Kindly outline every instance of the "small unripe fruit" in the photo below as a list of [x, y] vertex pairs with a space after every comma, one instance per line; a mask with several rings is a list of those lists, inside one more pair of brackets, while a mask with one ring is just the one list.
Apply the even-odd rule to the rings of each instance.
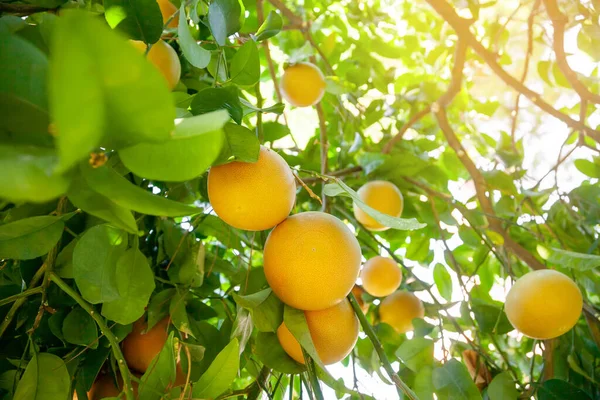
[[322, 310], [333, 306], [343, 300], [351, 290], [357, 279], [361, 261], [361, 250], [357, 240], [353, 234], [342, 221], [332, 215], [320, 212], [304, 212], [290, 217], [274, 228], [265, 242], [264, 251], [264, 270], [268, 283], [278, 298], [292, 307], [303, 310]]
[[519, 331], [529, 337], [541, 340], [549, 339], [557, 337], [572, 329], [580, 317], [583, 304], [582, 295], [575, 282], [565, 275], [555, 270], [546, 269], [529, 272], [517, 280], [508, 293], [505, 304], [505, 312], [512, 325]]
[[[332, 364], [343, 360], [352, 350], [358, 338], [359, 324], [358, 320], [348, 300], [344, 300], [336, 305], [327, 309], [318, 311], [305, 311], [306, 319], [313, 343], [321, 361], [326, 365]], [[288, 329], [284, 323], [277, 329], [277, 335], [280, 343], [288, 355], [298, 362], [304, 364], [304, 360], [300, 344]]]
[[208, 176], [208, 190], [209, 200], [216, 214], [224, 221], [235, 228], [252, 231], [259, 231], [269, 229], [283, 221], [289, 214], [295, 203], [296, 189], [295, 179], [290, 168], [283, 158], [274, 151], [261, 146], [258, 161], [254, 163], [236, 162], [211, 167]]
[[299, 107], [304, 107], [311, 106], [318, 103], [322, 98], [325, 92], [326, 83], [323, 75], [319, 68], [310, 63], [297, 63], [285, 69], [281, 82], [281, 89], [283, 97], [292, 105]]
[[402, 280], [402, 273], [396, 262], [388, 257], [377, 256], [368, 260], [363, 266], [360, 276], [362, 280], [364, 290], [371, 295], [377, 297], [382, 297], [387, 296], [396, 291], [400, 285]]
[[416, 318], [424, 318], [424, 307], [420, 299], [410, 292], [400, 291], [392, 294], [385, 298], [381, 303], [379, 309], [379, 313], [381, 321], [390, 325], [399, 333], [405, 333], [414, 330], [412, 320]]
[[[392, 183], [385, 181], [371, 181], [362, 186], [357, 192], [361, 200], [369, 206], [382, 213], [395, 217], [400, 217], [403, 209], [403, 196], [399, 189]], [[355, 218], [367, 229], [373, 231], [384, 231], [390, 228], [378, 222], [372, 217], [359, 208], [355, 203], [353, 207]]]

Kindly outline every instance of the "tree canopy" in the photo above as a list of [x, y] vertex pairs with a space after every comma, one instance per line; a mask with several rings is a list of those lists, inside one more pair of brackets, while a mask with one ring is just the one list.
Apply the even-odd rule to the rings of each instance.
[[[600, 1], [517, 0], [513, 1], [290, 0], [0, 0], [0, 399], [56, 400], [116, 397], [123, 399], [324, 399], [381, 399], [383, 386], [395, 387], [398, 398], [416, 400], [600, 399], [600, 138], [599, 121]], [[236, 195], [225, 195], [225, 210], [261, 216], [279, 210], [284, 216], [267, 225], [236, 227], [217, 206], [208, 171], [261, 163], [263, 151], [276, 157], [272, 176], [291, 185], [291, 216], [318, 210], [338, 218], [325, 238], [337, 236], [337, 228], [349, 236], [343, 257], [357, 244], [356, 266], [381, 255], [401, 269], [394, 295], [375, 297], [363, 290], [361, 279], [346, 301], [361, 324], [357, 342], [341, 363], [350, 380], [332, 374], [321, 361], [312, 317], [280, 299], [268, 270], [267, 258], [288, 254], [287, 264], [310, 257], [297, 251], [305, 237], [299, 235], [268, 254], [268, 233], [287, 216], [285, 190], [262, 179]], [[558, 337], [534, 339], [515, 328], [506, 293], [527, 272], [549, 269], [563, 273], [583, 301], [581, 316]], [[373, 181], [388, 181], [401, 191], [399, 216], [380, 210], [358, 190]], [[394, 296], [415, 294], [420, 307], [402, 330], [384, 309]], [[533, 326], [558, 308], [567, 290], [532, 291], [540, 308], [526, 315]], [[319, 285], [301, 288], [308, 293], [331, 294], [344, 278], [324, 280], [319, 271], [340, 261], [337, 255], [311, 270]], [[300, 363], [280, 339], [280, 326], [300, 345]], [[250, 177], [227, 169], [225, 190]], [[357, 370], [373, 376], [378, 385], [361, 384]], [[313, 320], [335, 329], [335, 324], [322, 316]], [[339, 342], [350, 333], [339, 324]], [[336, 249], [336, 242], [322, 241], [326, 249]]]

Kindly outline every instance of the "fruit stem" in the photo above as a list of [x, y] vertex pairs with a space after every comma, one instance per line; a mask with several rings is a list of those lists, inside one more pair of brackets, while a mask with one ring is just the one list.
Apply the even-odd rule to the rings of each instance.
[[313, 393], [316, 400], [322, 400], [324, 399], [319, 382], [317, 375], [316, 367], [314, 361], [306, 351], [302, 347], [302, 351], [307, 369], [307, 373], [309, 378], [310, 385], [312, 388]]
[[350, 291], [348, 298], [358, 318], [365, 333], [371, 341], [383, 365], [383, 366], [390, 378], [399, 389], [411, 400], [419, 400], [419, 398], [398, 375], [393, 369], [386, 355], [384, 350], [375, 333], [361, 309], [354, 295]]
[[102, 317], [95, 311], [91, 305], [87, 302], [74, 290], [64, 281], [53, 272], [49, 275], [49, 279], [55, 283], [60, 289], [76, 301], [95, 321], [99, 327], [102, 333], [108, 340], [118, 365], [124, 383], [123, 388], [127, 400], [134, 400], [132, 388], [130, 372], [120, 348], [118, 340], [114, 335]]

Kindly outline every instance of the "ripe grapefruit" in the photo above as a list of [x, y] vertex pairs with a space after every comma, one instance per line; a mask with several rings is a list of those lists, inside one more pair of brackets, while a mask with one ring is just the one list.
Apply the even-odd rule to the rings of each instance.
[[402, 272], [397, 263], [390, 258], [380, 256], [376, 256], [368, 260], [363, 266], [360, 276], [362, 280], [364, 290], [371, 295], [377, 297], [382, 297], [387, 296], [396, 291], [400, 285], [402, 280]]
[[[147, 55], [148, 60], [158, 69], [165, 78], [170, 89], [173, 89], [179, 81], [181, 73], [181, 64], [176, 52], [172, 47], [162, 40], [160, 40], [153, 44]], [[145, 53], [146, 49], [146, 44], [140, 41], [130, 41], [140, 52]]]
[[281, 89], [283, 97], [293, 106], [302, 107], [311, 106], [318, 103], [322, 98], [325, 92], [326, 83], [323, 75], [319, 68], [312, 64], [303, 62], [292, 65], [286, 68], [281, 80]]
[[569, 331], [577, 322], [581, 314], [583, 304], [582, 295], [575, 282], [567, 276], [555, 270], [545, 269], [527, 273], [517, 280], [508, 293], [505, 304], [505, 311], [509, 320], [516, 329], [528, 337], [543, 340], [557, 337]]
[[284, 303], [301, 310], [322, 310], [333, 306], [343, 300], [351, 290], [358, 276], [361, 259], [361, 249], [352, 232], [345, 226], [343, 222], [332, 215], [320, 212], [304, 212], [290, 217], [273, 229], [266, 241], [264, 249], [264, 270], [268, 283], [275, 293]]
[[[399, 217], [403, 209], [403, 196], [399, 189], [392, 183], [385, 181], [371, 181], [362, 186], [357, 192], [361, 200], [369, 206], [382, 213], [395, 217]], [[366, 228], [372, 231], [384, 231], [390, 228], [378, 222], [373, 218], [358, 207], [355, 202], [353, 207], [355, 218]]]
[[269, 229], [281, 222], [288, 216], [295, 203], [296, 188], [295, 179], [290, 168], [282, 157], [274, 151], [261, 146], [258, 161], [254, 163], [236, 162], [211, 167], [208, 176], [208, 191], [209, 199], [214, 210], [221, 219], [233, 227], [244, 230], [257, 231]]
[[[358, 320], [348, 300], [344, 300], [336, 305], [327, 309], [316, 311], [305, 311], [305, 314], [311, 337], [320, 359], [326, 365], [332, 364], [343, 360], [352, 350], [358, 338], [359, 324]], [[282, 346], [288, 355], [298, 362], [304, 364], [304, 360], [301, 348], [299, 343], [288, 329], [284, 323], [281, 324], [277, 331], [278, 338]]]
[[[168, 0], [157, 0], [162, 16], [163, 20], [163, 24], [165, 24], [177, 10], [176, 6]], [[179, 18], [175, 16], [169, 24], [167, 28], [177, 28], [179, 23]]]
[[424, 308], [421, 300], [412, 293], [404, 291], [392, 293], [381, 302], [379, 309], [379, 313], [381, 321], [390, 325], [399, 333], [404, 333], [413, 330], [412, 320], [416, 318], [424, 318]]

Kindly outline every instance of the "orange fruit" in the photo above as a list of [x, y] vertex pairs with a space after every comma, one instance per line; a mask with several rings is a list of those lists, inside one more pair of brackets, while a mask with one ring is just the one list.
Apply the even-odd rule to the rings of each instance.
[[[321, 361], [326, 365], [333, 364], [342, 360], [351, 352], [358, 338], [359, 326], [359, 322], [348, 300], [344, 300], [336, 305], [327, 309], [316, 311], [305, 311], [306, 319], [313, 343]], [[277, 329], [277, 335], [281, 345], [288, 355], [298, 362], [304, 364], [304, 360], [301, 348], [299, 343], [288, 329], [284, 323]]]
[[360, 276], [362, 280], [362, 285], [364, 290], [371, 295], [377, 297], [382, 297], [390, 295], [397, 290], [401, 283], [402, 279], [402, 272], [397, 263], [390, 258], [380, 256], [376, 256], [367, 261], [363, 266]]
[[143, 333], [148, 326], [143, 317], [134, 323], [132, 332], [126, 337], [122, 343], [122, 348], [125, 359], [129, 367], [141, 373], [145, 373], [155, 356], [159, 354], [163, 347], [168, 337], [168, 332], [169, 318], [167, 317], [160, 321], [147, 332]]
[[285, 69], [281, 82], [281, 91], [283, 96], [291, 105], [299, 107], [305, 107], [317, 104], [322, 98], [325, 92], [326, 83], [323, 75], [319, 68], [310, 63], [301, 62], [290, 66]]
[[542, 340], [558, 337], [571, 329], [577, 322], [581, 314], [583, 304], [582, 295], [576, 283], [566, 275], [552, 269], [545, 269], [527, 273], [517, 280], [508, 293], [505, 304], [505, 312], [512, 325], [519, 331], [529, 337]]
[[[162, 15], [163, 21], [163, 26], [178, 9], [175, 5], [168, 0], [157, 0]], [[177, 28], [179, 23], [179, 18], [175, 16], [169, 24], [167, 28]]]
[[[153, 44], [147, 55], [148, 60], [158, 69], [165, 78], [170, 89], [173, 89], [179, 81], [181, 73], [181, 64], [176, 52], [172, 47], [162, 40], [160, 40]], [[140, 41], [130, 41], [134, 46], [144, 54], [146, 50], [146, 44]]]
[[365, 303], [365, 302], [362, 297], [362, 294], [365, 292], [360, 286], [356, 285], [352, 288], [351, 292], [355, 297], [360, 308], [363, 312], [365, 315], [369, 309], [369, 305]]
[[390, 325], [399, 333], [405, 333], [413, 330], [412, 320], [416, 318], [424, 318], [424, 308], [421, 300], [412, 293], [404, 291], [400, 291], [392, 294], [382, 300], [379, 309], [379, 313], [381, 321]]
[[273, 291], [284, 303], [301, 310], [322, 310], [333, 306], [342, 301], [352, 289], [358, 276], [361, 259], [361, 250], [356, 238], [341, 220], [329, 214], [318, 212], [304, 212], [288, 218], [272, 230], [265, 243], [264, 250], [264, 271], [268, 282]]
[[282, 157], [274, 151], [261, 146], [258, 161], [254, 163], [236, 162], [211, 167], [208, 176], [208, 191], [209, 199], [214, 210], [221, 219], [233, 227], [244, 230], [257, 231], [269, 229], [281, 222], [288, 216], [295, 203], [296, 188], [295, 179], [290, 168]]
[[[93, 384], [88, 394], [89, 400], [98, 400], [110, 397], [118, 397], [122, 390], [115, 385], [115, 381], [113, 376], [109, 374], [103, 374], [98, 376], [96, 380]], [[131, 382], [133, 390], [134, 397], [137, 398], [138, 387], [138, 383], [132, 380]], [[119, 383], [119, 387], [122, 387], [123, 383], [122, 379], [119, 375], [118, 381]], [[77, 397], [75, 393], [73, 400], [77, 400]]]
[[[400, 217], [403, 209], [403, 196], [399, 189], [392, 183], [385, 181], [371, 181], [362, 186], [357, 192], [361, 200], [369, 206], [382, 213], [395, 217]], [[390, 228], [383, 225], [362, 210], [354, 203], [353, 207], [355, 218], [367, 229], [373, 231], [384, 231]]]

